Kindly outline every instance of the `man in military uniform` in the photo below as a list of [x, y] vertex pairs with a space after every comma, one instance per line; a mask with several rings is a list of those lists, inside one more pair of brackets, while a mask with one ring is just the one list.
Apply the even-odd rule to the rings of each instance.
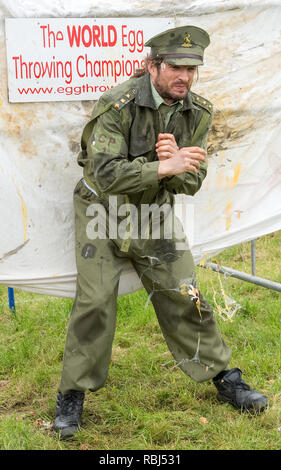
[[[153, 238], [153, 221], [148, 217], [146, 237], [137, 226], [137, 237], [116, 235], [110, 238], [108, 220], [104, 221], [107, 237], [96, 238], [90, 233], [89, 224], [93, 204], [102, 205], [105, 215], [109, 214], [114, 195], [117, 211], [124, 203], [127, 208], [134, 207], [140, 217], [143, 205], [154, 204], [174, 210], [174, 194], [194, 195], [200, 188], [207, 171], [207, 137], [212, 118], [212, 104], [190, 90], [197, 67], [203, 64], [203, 54], [210, 41], [207, 32], [195, 26], [185, 26], [166, 31], [150, 39], [145, 45], [152, 48], [145, 70], [104, 94], [94, 108], [91, 121], [86, 125], [82, 137], [82, 149], [77, 161], [83, 168], [83, 178], [75, 188], [74, 197], [76, 232], [77, 288], [67, 334], [62, 375], [58, 393], [54, 429], [61, 432], [63, 439], [72, 436], [80, 426], [85, 390], [96, 391], [105, 384], [110, 362], [116, 321], [116, 309], [119, 279], [125, 262], [130, 260], [149, 294], [166, 342], [178, 366], [189, 376], [199, 382], [212, 379], [218, 390], [218, 398], [241, 409], [261, 411], [267, 407], [267, 398], [249, 387], [242, 379], [240, 368], [226, 370], [231, 354], [230, 349], [220, 337], [212, 309], [197, 287], [193, 259], [180, 224], [176, 217], [168, 232], [162, 229], [169, 214], [162, 212], [157, 220], [160, 228], [158, 238]], [[124, 221], [124, 215], [118, 214], [118, 223]]]

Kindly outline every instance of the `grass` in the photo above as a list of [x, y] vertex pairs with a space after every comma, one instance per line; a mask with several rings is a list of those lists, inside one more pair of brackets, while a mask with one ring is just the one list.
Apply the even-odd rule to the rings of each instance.
[[[240, 367], [243, 371], [243, 377], [255, 388], [267, 394], [270, 401], [270, 407], [263, 415], [257, 416], [242, 414], [227, 404], [218, 404], [215, 389], [211, 381], [197, 384], [175, 367], [162, 335], [150, 302], [146, 310], [147, 293], [143, 290], [119, 298], [117, 327], [108, 379], [105, 387], [96, 392], [86, 394], [83, 417], [83, 426], [75, 438], [70, 441], [60, 441], [52, 430], [57, 388], [60, 376], [66, 331], [72, 301], [15, 290], [16, 314], [9, 312], [6, 287], [0, 287], [0, 450], [129, 450], [133, 449], [188, 450], [280, 450], [281, 440], [280, 401], [280, 293], [235, 279], [223, 276], [198, 266], [197, 273], [200, 288], [215, 309], [224, 307], [225, 301], [224, 292], [242, 307], [230, 318], [217, 310], [217, 319], [222, 336], [232, 349], [231, 367]], [[280, 253], [281, 231], [258, 239], [256, 243], [257, 261], [257, 275], [281, 283]], [[250, 242], [226, 250], [215, 258], [220, 264], [251, 273], [251, 257]]]

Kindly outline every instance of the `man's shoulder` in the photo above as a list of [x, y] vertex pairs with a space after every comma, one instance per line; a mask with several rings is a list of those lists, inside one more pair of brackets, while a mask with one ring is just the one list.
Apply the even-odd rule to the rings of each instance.
[[133, 77], [124, 82], [108, 90], [103, 94], [94, 107], [92, 118], [96, 117], [112, 108], [119, 111], [127, 104], [134, 99], [137, 91], [137, 79]]
[[137, 92], [137, 88], [138, 84], [137, 79], [133, 78], [131, 78], [114, 89], [114, 93], [112, 95], [113, 100], [112, 104], [113, 108], [119, 111], [135, 98]]
[[207, 99], [191, 91], [190, 94], [193, 104], [201, 109], [205, 110], [209, 113], [212, 114], [213, 110], [213, 104]]

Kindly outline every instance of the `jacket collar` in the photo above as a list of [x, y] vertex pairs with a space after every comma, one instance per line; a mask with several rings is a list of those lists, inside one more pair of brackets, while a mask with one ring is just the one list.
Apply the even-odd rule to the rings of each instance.
[[[136, 91], [135, 99], [135, 103], [140, 106], [149, 107], [155, 110], [157, 109], [152, 93], [150, 81], [150, 74], [148, 73], [143, 76], [137, 79], [135, 93]], [[182, 110], [183, 111], [191, 109], [196, 109], [192, 101], [190, 91], [186, 97], [183, 101], [183, 105]]]

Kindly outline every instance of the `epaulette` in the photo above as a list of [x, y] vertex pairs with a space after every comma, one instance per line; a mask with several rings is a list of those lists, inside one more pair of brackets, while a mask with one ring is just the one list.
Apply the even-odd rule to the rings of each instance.
[[135, 89], [131, 89], [120, 97], [118, 100], [116, 100], [112, 106], [119, 111], [120, 110], [127, 104], [134, 99], [136, 94], [136, 90]]
[[193, 92], [191, 92], [192, 100], [194, 104], [198, 105], [206, 110], [210, 113], [212, 113], [213, 107], [212, 103], [205, 98]]

